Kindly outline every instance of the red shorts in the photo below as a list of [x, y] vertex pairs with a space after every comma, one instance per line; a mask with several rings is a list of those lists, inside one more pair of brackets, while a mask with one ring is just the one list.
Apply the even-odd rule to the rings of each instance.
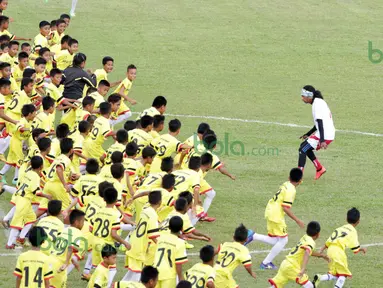
[[[307, 140], [307, 141], [314, 149], [319, 150], [321, 149], [320, 144], [320, 139], [314, 135], [312, 136], [310, 136]], [[328, 146], [333, 140], [325, 140], [325, 142]]]

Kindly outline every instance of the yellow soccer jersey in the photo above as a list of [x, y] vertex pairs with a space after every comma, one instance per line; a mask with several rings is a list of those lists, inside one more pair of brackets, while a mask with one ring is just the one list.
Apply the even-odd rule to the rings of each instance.
[[130, 158], [124, 158], [123, 163], [125, 170], [125, 174], [129, 176], [130, 182], [133, 186], [135, 179], [136, 181], [137, 169], [137, 163], [134, 159]]
[[212, 266], [201, 263], [197, 263], [185, 273], [185, 279], [189, 281], [192, 285], [191, 287], [194, 288], [202, 288], [207, 287], [208, 282], [209, 283], [213, 283], [214, 285], [215, 277], [215, 270]]
[[71, 193], [74, 197], [78, 197], [79, 198], [85, 196], [96, 195], [98, 192], [98, 186], [100, 182], [102, 182], [99, 176], [94, 174], [85, 174], [80, 177], [76, 182], [72, 189]]
[[[73, 151], [75, 152], [82, 153], [83, 151], [83, 144], [85, 140], [84, 136], [79, 133], [76, 133], [71, 135], [74, 139]], [[80, 158], [76, 153], [75, 155], [74, 153], [72, 162], [76, 173], [80, 172], [80, 167], [79, 169], [81, 162], [80, 163]]]
[[270, 221], [277, 223], [284, 222], [284, 218], [285, 214], [282, 207], [291, 207], [295, 199], [296, 193], [296, 189], [294, 185], [293, 185], [288, 181], [281, 185], [279, 189], [272, 199], [270, 199], [267, 205], [265, 212], [265, 218]]
[[162, 184], [162, 180], [163, 176], [167, 174], [166, 172], [161, 172], [157, 173], [151, 173], [146, 176], [143, 181], [139, 188], [140, 191], [151, 190], [158, 188], [161, 188]]
[[[39, 34], [35, 36], [33, 43], [34, 47], [33, 49], [36, 50], [38, 50], [45, 47], [48, 47], [48, 42], [47, 37], [43, 36], [40, 32]], [[38, 54], [37, 52], [36, 54]]]
[[21, 87], [21, 81], [23, 77], [23, 73], [25, 69], [22, 69], [18, 66], [20, 65], [16, 65], [13, 69], [12, 74], [12, 78], [16, 81], [16, 85], [19, 87]]
[[153, 117], [157, 115], [161, 115], [161, 114], [155, 107], [152, 107], [145, 109], [137, 118], [136, 120], [140, 120], [142, 117], [147, 115]]
[[63, 100], [62, 95], [63, 89], [63, 85], [58, 86], [58, 87], [52, 83], [50, 83], [45, 87], [46, 89], [46, 94], [51, 97], [56, 101], [56, 105], [59, 105], [62, 100]]
[[60, 167], [63, 169], [64, 173], [64, 177], [67, 182], [68, 182], [71, 171], [70, 165], [71, 167], [71, 161], [66, 155], [62, 154], [55, 158], [55, 159], [51, 165], [47, 173], [46, 178], [47, 182], [57, 182], [61, 183], [61, 182], [57, 174], [57, 168]]
[[106, 207], [101, 209], [98, 213], [95, 214], [94, 218], [90, 221], [92, 229], [92, 234], [96, 237], [103, 240], [103, 242], [107, 244], [114, 245], [114, 240], [111, 235], [112, 230], [120, 230], [120, 223], [123, 217], [117, 209], [113, 208]]
[[130, 131], [129, 132], [129, 142], [135, 142], [138, 146], [137, 157], [139, 157], [142, 155], [142, 151], [145, 147], [149, 145], [153, 139], [151, 135], [147, 132], [141, 129], [134, 129]]
[[154, 139], [159, 138], [161, 136], [157, 131], [153, 130], [152, 129], [149, 133], [152, 137]]
[[118, 151], [122, 153], [124, 153], [126, 147], [124, 146], [126, 145], [116, 142], [110, 146], [107, 150], [105, 154], [105, 158], [104, 163], [107, 165], [111, 165], [112, 163], [111, 157], [114, 152]]
[[44, 281], [53, 278], [53, 273], [49, 257], [40, 251], [32, 250], [28, 251], [23, 253], [18, 257], [16, 266], [13, 274], [17, 277], [21, 278], [21, 283], [20, 288], [50, 288], [46, 287]]
[[113, 179], [114, 179], [111, 173], [111, 165], [104, 165], [101, 170], [99, 174], [100, 180], [105, 181], [111, 182], [112, 180]]
[[36, 73], [36, 80], [34, 86], [35, 88], [39, 88], [43, 87], [44, 83], [44, 77], [46, 76], [45, 72], [41, 72], [43, 73]]
[[113, 288], [145, 288], [145, 287], [142, 283], [129, 281], [118, 281], [120, 282], [115, 282]]
[[124, 194], [123, 189], [124, 191], [123, 186], [117, 179], [113, 178], [108, 181], [113, 184], [113, 186], [117, 191], [118, 192], [117, 201], [115, 205], [116, 207], [121, 206], [122, 202], [122, 195]]
[[186, 169], [182, 170], [177, 170], [171, 173], [175, 176], [176, 183], [175, 181], [174, 191], [178, 194], [184, 191], [186, 191], [193, 192], [194, 188], [200, 186], [200, 174], [196, 171], [189, 169]]
[[172, 154], [178, 152], [183, 144], [173, 136], [169, 134], [165, 134], [160, 136], [160, 138], [157, 138], [152, 141], [151, 144], [153, 146], [157, 153], [156, 158], [158, 158], [163, 159], [163, 158], [172, 156]]
[[333, 246], [333, 245], [337, 246], [343, 250], [347, 249], [345, 248], [350, 248], [355, 254], [359, 252], [360, 250], [360, 245], [358, 239], [358, 235], [356, 230], [354, 226], [350, 224], [347, 224], [343, 226], [338, 228], [337, 228], [327, 240], [326, 243], [326, 247]]
[[165, 220], [161, 223], [161, 232], [165, 232], [170, 233], [169, 227], [169, 223], [172, 217], [179, 216], [183, 221], [182, 233], [184, 234], [188, 234], [194, 231], [195, 229], [191, 222], [188, 214], [183, 214], [175, 210], [173, 212], [169, 213], [169, 214]]
[[27, 96], [27, 94], [23, 91], [19, 91], [21, 92], [17, 92], [13, 93], [13, 97], [7, 108], [6, 113], [9, 116], [17, 120], [21, 118], [21, 111], [23, 106], [27, 104], [31, 104], [31, 98]]
[[93, 274], [92, 275], [87, 287], [90, 288], [99, 287], [101, 288], [108, 287], [109, 275], [109, 267], [104, 264], [104, 262], [101, 262], [97, 267]]
[[140, 219], [139, 220], [136, 228], [131, 236], [130, 241], [132, 248], [126, 253], [130, 257], [141, 261], [145, 261], [146, 253], [150, 240], [159, 237], [158, 217], [155, 210], [151, 207], [146, 207], [148, 208], [143, 209], [140, 215]]
[[[187, 156], [186, 157], [185, 156], [181, 165], [181, 168], [184, 169], [188, 168], [189, 161], [191, 157], [199, 157], [206, 153], [208, 153], [212, 155], [212, 164], [211, 169], [216, 170], [217, 170], [223, 166], [223, 163], [222, 163], [217, 155], [208, 150], [201, 148], [201, 146], [199, 146], [196, 148], [191, 149]], [[205, 177], [208, 172], [208, 171], [203, 172], [201, 171], [202, 172], [202, 176]]]
[[106, 207], [106, 203], [103, 198], [102, 198], [98, 195], [91, 195], [87, 196], [82, 196], [78, 198], [78, 202], [81, 207], [85, 209], [85, 219], [89, 224], [93, 218], [94, 220], [94, 216], [102, 209]]
[[24, 176], [22, 185], [19, 188], [15, 193], [16, 196], [19, 196], [29, 200], [32, 201], [34, 195], [38, 195], [41, 194], [40, 183], [40, 177], [35, 171], [31, 170], [27, 172], [26, 172]]
[[105, 102], [105, 100], [103, 96], [97, 91], [94, 92], [88, 95], [91, 97], [95, 100], [95, 103], [94, 108], [97, 109], [98, 109], [101, 103]]
[[[15, 138], [20, 140], [20, 141], [24, 140], [28, 140], [31, 135], [31, 124], [33, 124], [26, 119], [24, 117], [20, 119], [16, 126], [16, 131], [13, 135]], [[29, 129], [29, 131], [25, 131], [25, 129]]]
[[125, 87], [124, 88], [123, 94], [127, 96], [131, 88], [133, 83], [127, 78], [125, 78], [118, 86], [115, 90], [114, 93], [119, 93], [119, 92], [121, 88], [121, 87]]
[[94, 123], [91, 133], [92, 147], [91, 145], [92, 150], [95, 149], [102, 149], [102, 146], [106, 138], [111, 135], [112, 131], [109, 121], [110, 120], [102, 116], [98, 117]]
[[83, 256], [84, 252], [88, 250], [88, 245], [87, 241], [83, 236], [82, 232], [78, 229], [74, 227], [68, 227], [63, 229], [56, 239], [54, 251], [52, 255], [56, 256], [56, 259], [62, 263], [65, 263], [69, 247], [71, 247], [74, 253], [75, 253], [81, 257]]
[[12, 56], [9, 55], [9, 53], [5, 53], [0, 56], [0, 62], [5, 62], [11, 64], [11, 68], [16, 67], [14, 66], [18, 65], [18, 60], [17, 56], [12, 57]]
[[50, 48], [55, 45], [61, 45], [61, 40], [65, 35], [65, 33], [59, 34], [58, 31], [53, 31], [52, 35], [51, 33], [51, 38], [48, 42], [48, 43], [50, 47]]
[[164, 233], [166, 234], [162, 234], [157, 243], [157, 250], [155, 256], [154, 263], [154, 267], [158, 268], [159, 274], [159, 281], [176, 278], [176, 264], [183, 264], [188, 261], [186, 252], [185, 243], [184, 241], [173, 234], [168, 234]]
[[70, 54], [70, 52], [66, 49], [64, 50], [62, 50], [54, 57], [56, 62], [57, 68], [61, 70], [65, 70], [67, 68], [72, 65], [74, 56], [74, 54]]
[[48, 114], [44, 112], [41, 112], [37, 114], [32, 123], [32, 129], [41, 128], [42, 130], [43, 128], [46, 133], [50, 132], [53, 127], [52, 126], [52, 122], [50, 117], [49, 114]]
[[237, 242], [227, 242], [220, 245], [219, 248], [218, 258], [217, 259], [215, 268], [216, 272], [222, 273], [222, 274], [231, 276], [235, 269], [241, 264], [246, 267], [252, 264], [251, 256], [247, 247]]
[[308, 251], [311, 255], [314, 250], [316, 245], [315, 242], [312, 237], [308, 236], [309, 235], [304, 235], [297, 244], [290, 252], [286, 257], [286, 261], [290, 262], [293, 266], [299, 269], [301, 268], [305, 252], [306, 251]]
[[[4, 30], [0, 32], [0, 36], [2, 35], [6, 35], [10, 37], [10, 41], [14, 40], [15, 36], [15, 35], [11, 33], [7, 30]], [[2, 13], [1, 15], [3, 15]]]
[[81, 121], [86, 121], [87, 119], [91, 114], [91, 113], [87, 111], [82, 109], [83, 108], [79, 108], [75, 110], [75, 121], [74, 125], [71, 130], [71, 133], [76, 133], [74, 132], [78, 131], [78, 126]]
[[50, 152], [54, 157], [58, 157], [61, 153], [60, 144], [60, 140], [57, 138], [53, 138], [51, 144], [51, 148]]
[[44, 242], [41, 248], [41, 251], [45, 254], [49, 256], [54, 249], [56, 240], [58, 235], [64, 230], [64, 224], [59, 218], [52, 216], [48, 216], [43, 218], [38, 222], [37, 226], [43, 228], [47, 234], [48, 235], [48, 239]]
[[106, 80], [108, 81], [107, 73], [103, 68], [101, 69], [96, 69], [94, 72], [94, 73], [96, 76], [97, 82], [97, 86], [98, 84], [101, 80]]

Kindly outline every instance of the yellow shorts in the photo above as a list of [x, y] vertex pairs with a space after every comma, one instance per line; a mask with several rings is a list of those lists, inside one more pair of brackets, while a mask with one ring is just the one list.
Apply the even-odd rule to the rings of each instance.
[[57, 272], [64, 263], [56, 259], [53, 258], [55, 257], [50, 257], [51, 260], [52, 258], [53, 263], [52, 268], [54, 275], [52, 279], [50, 281], [50, 286], [56, 288], [66, 288], [67, 286], [67, 274], [66, 270], [61, 272]]
[[141, 272], [144, 266], [144, 262], [140, 260], [133, 258], [128, 255], [126, 255], [125, 260], [125, 268], [129, 269], [129, 270], [134, 272], [139, 273]]
[[344, 250], [339, 247], [332, 245], [328, 248], [327, 256], [331, 259], [331, 262], [328, 264], [329, 268], [329, 272], [330, 274], [338, 277], [340, 276], [351, 277], [352, 275], [351, 271], [349, 270], [348, 265], [347, 257]]
[[125, 103], [124, 99], [122, 97], [121, 99], [121, 104], [119, 109], [116, 114], [118, 115], [116, 116], [118, 116], [130, 111], [130, 109]]
[[271, 221], [267, 220], [267, 226], [268, 236], [273, 237], [284, 237], [288, 236], [287, 231], [287, 227], [285, 222], [278, 223]]
[[301, 271], [294, 266], [292, 265], [288, 261], [284, 260], [281, 265], [276, 276], [274, 277], [275, 278], [269, 279], [269, 283], [275, 287], [280, 288], [284, 287], [286, 283], [290, 281], [294, 281], [301, 286], [306, 284], [309, 280], [309, 279], [308, 275], [304, 274], [302, 277], [298, 278], [297, 276], [300, 272]]
[[200, 193], [201, 195], [206, 193], [212, 190], [213, 189], [210, 185], [205, 179], [201, 179], [200, 186]]
[[232, 275], [218, 272], [216, 274], [215, 283], [215, 287], [218, 288], [234, 288], [239, 287], [233, 278]]
[[154, 262], [155, 255], [157, 248], [157, 247], [156, 243], [152, 242], [150, 242], [148, 247], [146, 257], [144, 262], [144, 266], [153, 266]]
[[[71, 203], [71, 199], [69, 195], [66, 191], [61, 182], [47, 182], [44, 187], [44, 193], [51, 195], [54, 200], [60, 200], [62, 203], [62, 210], [65, 210]], [[42, 201], [40, 203], [39, 209], [40, 209], [42, 202], [47, 205], [49, 201]]]
[[157, 288], [166, 288], [175, 287], [177, 286], [177, 282], [175, 277], [174, 279], [168, 279], [162, 280], [158, 280], [156, 287]]
[[13, 228], [20, 230], [26, 225], [29, 224], [36, 222], [36, 215], [32, 208], [31, 201], [20, 196], [16, 196], [16, 208], [15, 213], [10, 224], [10, 227]]
[[158, 157], [155, 157], [153, 160], [153, 161], [150, 167], [150, 173], [157, 173], [161, 172], [161, 167], [162, 159]]
[[22, 141], [19, 140], [14, 137], [11, 137], [9, 148], [9, 152], [7, 157], [7, 161], [6, 163], [10, 165], [20, 167], [23, 163], [25, 156], [23, 152], [23, 146]]
[[102, 164], [101, 160], [100, 162], [100, 157], [105, 153], [106, 153], [104, 149], [101, 148], [103, 147], [90, 147], [90, 148], [85, 150], [83, 146], [83, 151], [85, 156], [88, 158], [93, 158], [97, 160], [101, 166]]

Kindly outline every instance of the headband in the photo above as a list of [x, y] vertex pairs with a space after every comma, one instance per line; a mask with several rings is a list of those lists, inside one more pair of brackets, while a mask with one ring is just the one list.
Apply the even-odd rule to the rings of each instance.
[[310, 98], [314, 96], [314, 93], [310, 91], [306, 90], [303, 88], [301, 91], [301, 95], [305, 97], [310, 97]]

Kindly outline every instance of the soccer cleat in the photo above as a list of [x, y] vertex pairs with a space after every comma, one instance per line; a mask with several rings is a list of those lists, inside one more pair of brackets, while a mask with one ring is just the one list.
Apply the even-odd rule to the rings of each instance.
[[253, 230], [249, 229], [248, 230], [248, 234], [245, 244], [244, 242], [244, 246], [247, 246], [249, 244], [253, 241], [253, 238], [252, 238], [255, 233]]
[[267, 264], [261, 263], [260, 268], [262, 270], [276, 270], [278, 269], [277, 266], [276, 266], [271, 262]]
[[70, 12], [70, 16], [73, 17], [77, 16], [76, 15], [74, 12]]
[[317, 274], [316, 274], [313, 279], [312, 283], [314, 287], [315, 288], [319, 286], [320, 280], [321, 275]]
[[185, 242], [185, 245], [186, 249], [193, 249], [194, 247], [195, 246], [187, 242]]
[[18, 178], [14, 178], [12, 181], [12, 184], [16, 186], [18, 182]]
[[89, 282], [90, 279], [92, 275], [90, 274], [84, 274], [84, 272], [81, 276], [81, 280]]
[[16, 241], [16, 245], [20, 247], [29, 247], [30, 245], [26, 240], [25, 238], [17, 238]]
[[216, 218], [212, 217], [208, 217], [208, 214], [207, 213], [203, 213], [201, 216], [200, 221], [207, 222], [211, 223], [212, 222], [216, 221]]
[[1, 224], [5, 229], [9, 229], [10, 228], [10, 224], [9, 221], [4, 220], [4, 219], [1, 220]]
[[12, 250], [10, 249], [15, 249], [15, 244], [13, 244], [10, 246], [7, 245], [6, 244], [5, 249]]
[[5, 158], [4, 154], [0, 154], [0, 161], [2, 162], [6, 162], [6, 158]]
[[316, 172], [315, 180], [318, 180], [326, 171], [326, 170], [322, 165], [322, 168]]

